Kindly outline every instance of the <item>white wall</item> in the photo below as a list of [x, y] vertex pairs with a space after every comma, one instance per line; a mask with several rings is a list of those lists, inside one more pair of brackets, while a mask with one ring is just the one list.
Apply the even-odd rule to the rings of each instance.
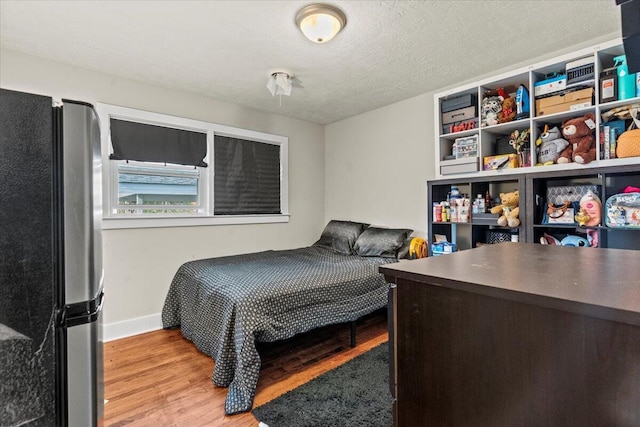
[[391, 227], [413, 228], [416, 235], [426, 235], [426, 179], [434, 177], [433, 142], [433, 93], [428, 93], [325, 126], [325, 221], [332, 219], [348, 219]]
[[159, 326], [159, 315], [173, 274], [183, 262], [195, 259], [272, 249], [282, 249], [307, 246], [317, 240], [324, 226], [324, 131], [321, 125], [261, 112], [195, 95], [165, 89], [155, 86], [66, 65], [3, 49], [0, 53], [0, 86], [4, 88], [95, 103], [102, 102], [281, 135], [289, 136], [289, 204], [291, 216], [289, 223], [272, 224], [116, 230], [104, 230], [105, 302], [104, 311], [105, 335], [109, 338]]

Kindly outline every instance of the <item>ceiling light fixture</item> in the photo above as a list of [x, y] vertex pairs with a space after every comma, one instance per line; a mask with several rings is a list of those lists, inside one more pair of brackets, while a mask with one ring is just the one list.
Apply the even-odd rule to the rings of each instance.
[[290, 70], [284, 69], [277, 69], [269, 71], [269, 78], [266, 86], [272, 95], [273, 96], [280, 95], [280, 106], [282, 103], [282, 95], [290, 96], [292, 88], [292, 79], [294, 78], [294, 74]]
[[329, 41], [346, 26], [347, 20], [345, 14], [339, 9], [333, 6], [326, 4], [311, 4], [301, 9], [296, 16], [296, 24], [307, 38], [316, 43], [324, 43]]

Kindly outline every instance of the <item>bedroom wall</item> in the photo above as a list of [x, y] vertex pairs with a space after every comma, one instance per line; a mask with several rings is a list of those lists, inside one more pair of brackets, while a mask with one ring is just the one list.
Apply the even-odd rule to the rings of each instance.
[[389, 227], [411, 228], [415, 230], [414, 235], [426, 235], [426, 211], [423, 207], [426, 202], [426, 180], [434, 175], [432, 123], [433, 125], [433, 93], [427, 93], [388, 106], [328, 125], [325, 129], [325, 220], [336, 219], [349, 219]]
[[[403, 227], [415, 229], [414, 235], [426, 237], [427, 207], [427, 194], [426, 181], [435, 178], [434, 146], [434, 93], [451, 88], [446, 87], [328, 125], [325, 128], [325, 221], [332, 219], [349, 219], [392, 227]], [[568, 46], [539, 58], [531, 58], [524, 62], [516, 63], [509, 67], [459, 82], [451, 87], [455, 87], [498, 75], [505, 72], [619, 38], [621, 34], [615, 33], [585, 41], [578, 45]], [[461, 66], [469, 59], [461, 55]]]
[[291, 216], [289, 223], [273, 224], [104, 230], [105, 303], [103, 320], [107, 339], [158, 328], [161, 326], [159, 316], [170, 281], [180, 264], [195, 259], [271, 249], [284, 249], [306, 246], [316, 241], [324, 226], [324, 129], [321, 125], [261, 112], [197, 95], [173, 91], [147, 84], [75, 67], [3, 49], [0, 53], [0, 84], [3, 88], [35, 93], [61, 98], [76, 99], [92, 103], [103, 102], [287, 136], [289, 137], [289, 203]]

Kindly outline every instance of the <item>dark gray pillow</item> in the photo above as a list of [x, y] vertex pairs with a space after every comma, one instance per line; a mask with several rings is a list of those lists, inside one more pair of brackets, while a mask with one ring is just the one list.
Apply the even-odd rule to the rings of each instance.
[[414, 230], [408, 229], [392, 229], [373, 227], [369, 227], [357, 238], [355, 245], [355, 253], [361, 256], [371, 256], [396, 258], [399, 250], [407, 238]]
[[321, 246], [329, 248], [343, 254], [350, 255], [354, 253], [354, 245], [357, 239], [360, 235], [368, 226], [367, 224], [356, 222], [347, 221], [331, 220], [327, 225], [321, 235], [320, 239], [314, 243], [314, 246]]
[[398, 249], [397, 254], [397, 258], [399, 259], [403, 259], [408, 258], [411, 243], [413, 239], [413, 237], [409, 236], [404, 241], [400, 248]]

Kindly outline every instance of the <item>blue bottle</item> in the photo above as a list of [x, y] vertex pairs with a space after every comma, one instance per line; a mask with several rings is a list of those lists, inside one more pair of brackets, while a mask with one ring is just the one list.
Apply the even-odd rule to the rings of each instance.
[[618, 100], [622, 100], [631, 98], [635, 97], [636, 90], [635, 87], [635, 74], [629, 74], [628, 67], [626, 61], [626, 55], [621, 55], [614, 58], [614, 65], [617, 69], [618, 85]]

